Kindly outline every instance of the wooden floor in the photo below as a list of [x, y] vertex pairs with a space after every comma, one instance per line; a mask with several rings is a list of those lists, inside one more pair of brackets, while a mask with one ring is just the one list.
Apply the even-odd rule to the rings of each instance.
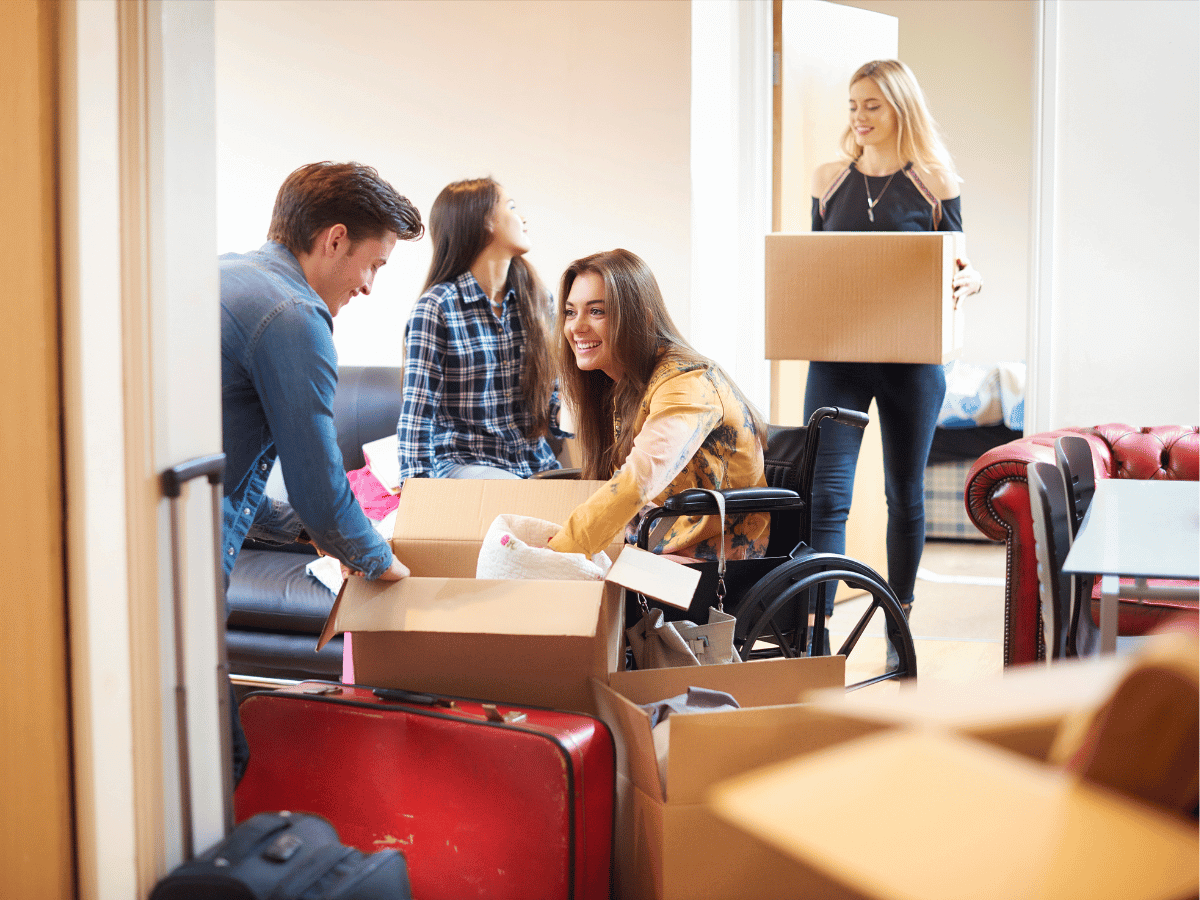
[[[1005, 547], [1001, 544], [974, 542], [929, 541], [926, 546], [915, 592], [915, 600], [910, 622], [918, 659], [918, 682], [966, 682], [1001, 674], [1003, 667], [1003, 636]], [[884, 661], [883, 618], [877, 613], [847, 661], [847, 684], [882, 673]], [[868, 597], [862, 596], [839, 602], [829, 624], [834, 652], [868, 606]], [[865, 689], [874, 692], [897, 690], [897, 683], [892, 681]]]

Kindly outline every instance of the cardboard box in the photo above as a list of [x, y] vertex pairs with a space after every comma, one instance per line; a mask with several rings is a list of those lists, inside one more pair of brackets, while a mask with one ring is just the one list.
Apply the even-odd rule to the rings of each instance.
[[925, 363], [941, 364], [959, 356], [963, 341], [963, 310], [955, 310], [951, 285], [962, 235], [946, 232], [813, 233], [766, 235], [766, 290], [765, 294], [766, 358], [784, 360]]
[[1006, 670], [1003, 675], [966, 684], [922, 683], [888, 695], [865, 692], [823, 691], [810, 695], [809, 705], [833, 715], [885, 727], [931, 727], [980, 740], [1038, 761], [1047, 761], [1063, 724], [1082, 711], [1098, 709], [1139, 661], [1133, 656], [1106, 656], [1080, 660], [1057, 661], [1053, 666], [1036, 665]]
[[[623, 588], [610, 582], [506, 580], [474, 580], [479, 545], [496, 515], [507, 512], [561, 522], [602, 484], [594, 481], [538, 480], [511, 481], [415, 479], [404, 484], [391, 547], [413, 576], [391, 583], [349, 579], [331, 611], [320, 639], [322, 645], [339, 632], [353, 632], [352, 650], [355, 679], [361, 683], [594, 713], [591, 680], [623, 667]], [[619, 539], [606, 551], [615, 559], [622, 549]]]
[[1199, 847], [1195, 825], [1097, 788], [1056, 769], [986, 744], [929, 729], [899, 729], [884, 732], [732, 779], [714, 790], [709, 801], [714, 814], [796, 864], [811, 881], [827, 880], [830, 887], [811, 896], [845, 896], [883, 900], [1010, 900], [1016, 898], [1164, 900], [1197, 895]]
[[[806, 892], [806, 870], [713, 815], [704, 802], [711, 787], [739, 773], [877, 731], [881, 726], [815, 711], [798, 704], [810, 691], [845, 685], [843, 656], [756, 661], [739, 664], [612, 673], [607, 680], [593, 681], [600, 715], [613, 731], [618, 746], [618, 794], [615, 854], [617, 896], [625, 900], [695, 900], [744, 900], [749, 897], [824, 896]], [[639, 706], [684, 693], [691, 685], [726, 691], [737, 699], [742, 709], [669, 717], [670, 741], [666, 788], [661, 783], [649, 717]]]

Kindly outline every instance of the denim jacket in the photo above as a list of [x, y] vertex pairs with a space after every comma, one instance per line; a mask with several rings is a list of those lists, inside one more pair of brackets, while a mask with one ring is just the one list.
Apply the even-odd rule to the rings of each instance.
[[[307, 283], [298, 260], [282, 244], [271, 242], [248, 254], [225, 254], [220, 257], [223, 443], [226, 460], [222, 559], [228, 578], [246, 535], [278, 542], [294, 541], [302, 526], [320, 548], [371, 579], [380, 576], [391, 564], [391, 549], [375, 530], [352, 494], [337, 441], [332, 410], [337, 380], [337, 356], [332, 337], [333, 319], [326, 305]], [[267, 477], [278, 455], [292, 506], [265, 496]]]

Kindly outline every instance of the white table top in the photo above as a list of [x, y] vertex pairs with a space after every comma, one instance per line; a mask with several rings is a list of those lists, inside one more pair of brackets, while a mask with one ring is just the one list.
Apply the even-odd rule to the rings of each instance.
[[1200, 483], [1189, 481], [1122, 479], [1100, 479], [1084, 520], [1063, 566], [1064, 573], [1183, 579], [1200, 579]]

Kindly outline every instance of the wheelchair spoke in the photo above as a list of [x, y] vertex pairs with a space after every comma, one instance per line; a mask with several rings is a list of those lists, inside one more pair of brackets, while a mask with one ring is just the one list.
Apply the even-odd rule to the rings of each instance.
[[[848, 685], [848, 689], [857, 689], [882, 681], [916, 677], [916, 655], [908, 625], [898, 601], [885, 581], [867, 566], [844, 556], [809, 552], [783, 564], [750, 588], [737, 611], [739, 650], [745, 658], [773, 655], [819, 655], [824, 647], [810, 648], [808, 618], [813, 598], [821, 596], [821, 587], [834, 588], [838, 582], [869, 592], [872, 600], [866, 611], [854, 624], [839, 650], [840, 655], [851, 657], [877, 611], [884, 615], [884, 635], [896, 647], [899, 665], [895, 668]], [[769, 646], [755, 648], [760, 640]]]

